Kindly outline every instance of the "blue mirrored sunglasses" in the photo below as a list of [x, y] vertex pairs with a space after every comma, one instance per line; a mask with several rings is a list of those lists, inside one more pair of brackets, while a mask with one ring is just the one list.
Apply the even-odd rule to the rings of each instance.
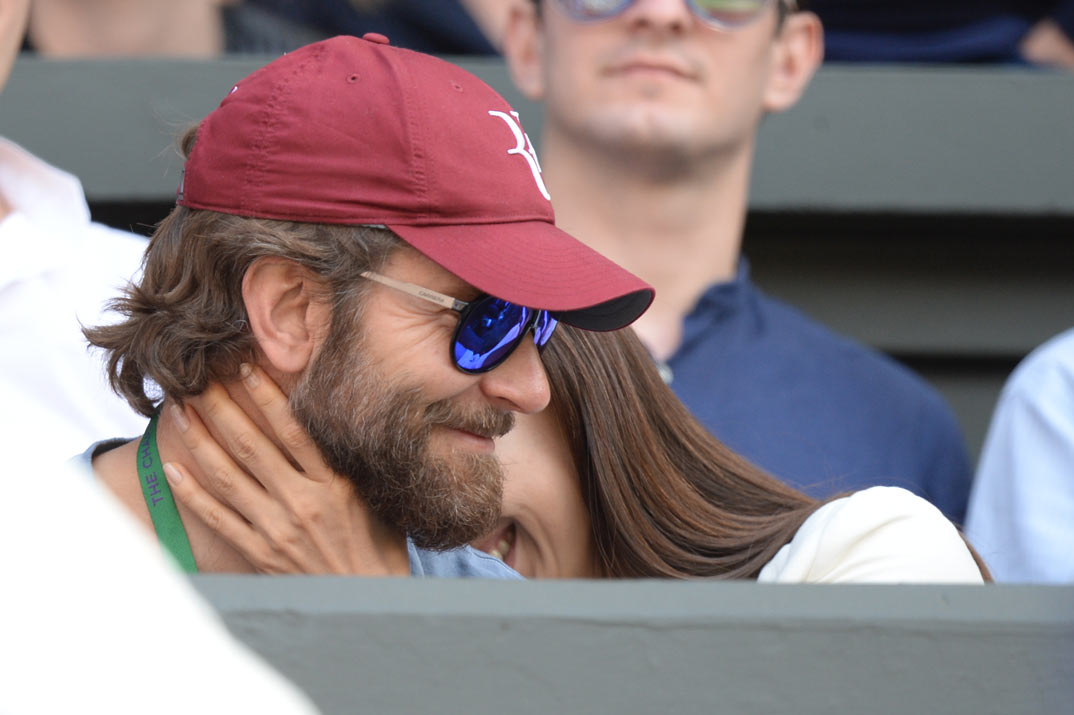
[[530, 308], [488, 295], [481, 296], [473, 301], [465, 302], [423, 287], [391, 278], [368, 270], [360, 275], [365, 278], [458, 312], [460, 316], [451, 344], [452, 359], [459, 370], [471, 374], [487, 372], [503, 363], [521, 343], [527, 332], [533, 330], [534, 343], [540, 351], [549, 342], [559, 322], [547, 310]]
[[[773, 2], [781, 2], [789, 11], [797, 10], [797, 0], [685, 0], [694, 14], [706, 24], [717, 29], [732, 29], [749, 24], [761, 16], [766, 8]], [[572, 18], [579, 21], [592, 21], [605, 20], [620, 14], [634, 4], [636, 0], [557, 0], [558, 4]]]

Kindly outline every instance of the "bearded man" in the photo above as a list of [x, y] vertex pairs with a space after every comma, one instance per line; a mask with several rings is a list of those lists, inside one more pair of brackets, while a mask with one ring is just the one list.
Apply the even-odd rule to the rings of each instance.
[[648, 285], [557, 229], [533, 150], [510, 106], [477, 78], [443, 60], [391, 47], [382, 35], [328, 39], [286, 55], [239, 82], [215, 111], [183, 139], [187, 160], [175, 210], [157, 229], [147, 250], [143, 278], [115, 303], [124, 320], [86, 331], [91, 342], [109, 353], [109, 377], [114, 388], [152, 422], [141, 440], [100, 442], [85, 453], [99, 479], [145, 522], [187, 571], [253, 571], [252, 565], [170, 497], [168, 483], [178, 472], [164, 467], [179, 451], [193, 415], [183, 403], [220, 382], [253, 419], [264, 425], [241, 385], [258, 367], [288, 392], [292, 410], [327, 464], [348, 478], [372, 516], [368, 528], [383, 574], [510, 576], [503, 564], [461, 546], [486, 530], [499, 513], [501, 475], [492, 440], [511, 429], [514, 412], [531, 413], [545, 408], [550, 392], [539, 355], [560, 320], [586, 329], [618, 329], [646, 310], [654, 295]]

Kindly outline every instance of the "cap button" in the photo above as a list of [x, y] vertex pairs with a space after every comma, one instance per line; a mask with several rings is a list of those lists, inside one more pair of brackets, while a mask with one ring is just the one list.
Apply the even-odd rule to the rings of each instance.
[[371, 42], [384, 45], [389, 45], [390, 42], [389, 38], [382, 34], [373, 32], [368, 32], [363, 35], [361, 39]]

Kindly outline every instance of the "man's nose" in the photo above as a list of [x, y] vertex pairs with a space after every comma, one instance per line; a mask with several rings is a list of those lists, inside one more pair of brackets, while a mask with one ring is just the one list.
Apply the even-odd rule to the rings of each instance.
[[681, 31], [694, 19], [686, 0], [636, 0], [624, 12], [624, 18], [633, 26], [647, 26], [655, 28]]
[[481, 390], [493, 405], [499, 408], [526, 414], [538, 412], [546, 407], [550, 399], [550, 386], [537, 348], [532, 339], [531, 334], [527, 334], [519, 346], [504, 363], [481, 376]]

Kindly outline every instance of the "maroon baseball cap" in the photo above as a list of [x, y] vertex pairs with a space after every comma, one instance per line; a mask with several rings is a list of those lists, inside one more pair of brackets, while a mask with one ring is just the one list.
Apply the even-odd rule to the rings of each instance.
[[518, 304], [557, 311], [562, 321], [587, 329], [612, 330], [633, 322], [652, 302], [654, 291], [649, 285], [554, 226], [554, 214], [534, 150], [511, 106], [490, 87], [463, 69], [431, 56], [390, 46], [384, 36], [369, 34], [363, 38], [337, 37], [303, 47], [276, 60], [241, 80], [199, 127], [196, 143], [187, 161], [177, 203], [187, 207], [245, 216], [318, 223], [385, 226], [426, 256], [480, 290]]

